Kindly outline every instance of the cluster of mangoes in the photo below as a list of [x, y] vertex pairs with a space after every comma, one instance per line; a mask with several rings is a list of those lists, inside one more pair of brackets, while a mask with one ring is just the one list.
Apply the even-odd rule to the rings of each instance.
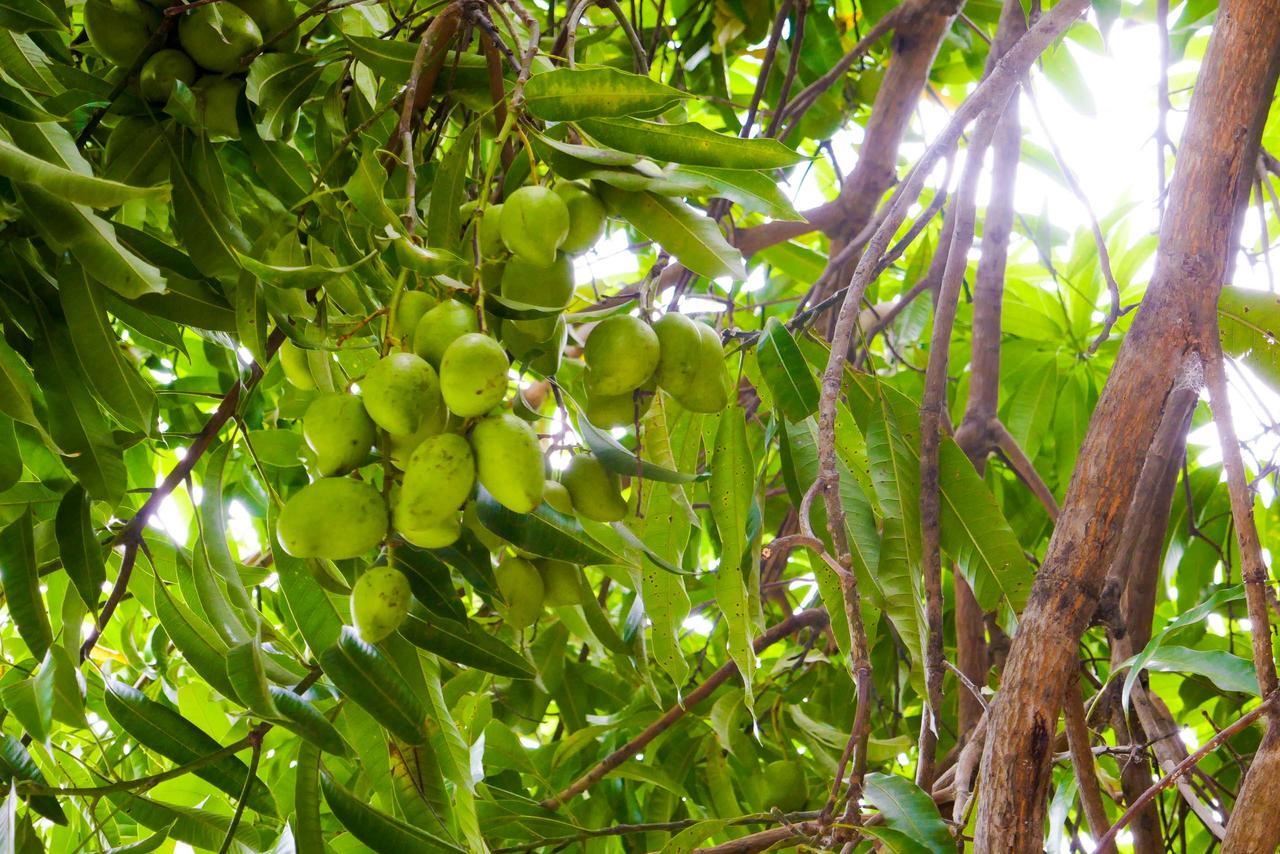
[[243, 71], [242, 61], [278, 35], [271, 48], [286, 51], [296, 49], [299, 39], [292, 0], [228, 0], [200, 5], [182, 13], [176, 28], [160, 45], [153, 42], [171, 0], [86, 0], [83, 13], [85, 34], [97, 54], [120, 69], [132, 68], [139, 57], [150, 51], [138, 73], [133, 91], [148, 102], [163, 106], [173, 94], [177, 81], [189, 86], [196, 98], [197, 118], [210, 136], [237, 138], [236, 104], [245, 81], [235, 74]]

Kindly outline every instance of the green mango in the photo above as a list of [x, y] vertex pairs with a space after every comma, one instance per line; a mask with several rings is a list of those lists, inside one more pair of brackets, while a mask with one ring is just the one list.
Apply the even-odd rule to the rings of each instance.
[[784, 813], [802, 810], [806, 807], [808, 800], [808, 792], [803, 763], [787, 760], [779, 760], [769, 763], [766, 767], [764, 776], [765, 784], [764, 806], [777, 808]]
[[569, 229], [569, 212], [563, 200], [552, 190], [539, 186], [524, 186], [512, 193], [504, 202], [499, 221], [499, 230], [503, 242], [513, 254], [537, 266], [548, 267], [555, 261], [556, 251], [567, 237]]
[[660, 353], [659, 339], [653, 329], [645, 322], [629, 315], [614, 315], [598, 323], [590, 333], [584, 349], [584, 358], [588, 369], [586, 378], [587, 386], [592, 392], [602, 395], [621, 395], [640, 387], [652, 376], [658, 364]]
[[235, 78], [207, 77], [200, 78], [192, 87], [192, 92], [196, 96], [197, 108], [197, 117], [204, 132], [212, 139], [238, 139], [240, 135], [236, 112], [236, 105], [245, 82]]
[[618, 395], [601, 395], [588, 388], [584, 410], [587, 420], [594, 426], [605, 429], [624, 427], [630, 427], [647, 413], [652, 404], [654, 395], [649, 384], [642, 386], [638, 395], [634, 391]]
[[440, 383], [435, 370], [424, 360], [410, 353], [393, 353], [384, 357], [371, 368], [360, 383], [361, 393], [366, 410], [375, 423], [389, 434], [406, 436], [415, 433], [424, 421], [440, 408], [441, 394]]
[[542, 451], [537, 434], [529, 424], [513, 414], [503, 413], [481, 419], [473, 428], [470, 439], [475, 456], [479, 481], [500, 504], [517, 513], [529, 513], [541, 503], [544, 490], [544, 471]]
[[359, 396], [343, 393], [329, 393], [317, 397], [309, 406], [303, 418], [303, 437], [316, 455], [316, 469], [323, 476], [328, 477], [347, 473], [365, 463], [376, 440], [376, 429]]
[[451, 412], [463, 418], [483, 415], [502, 402], [508, 386], [509, 361], [505, 352], [495, 339], [481, 333], [469, 333], [456, 339], [446, 351], [440, 365], [440, 388], [445, 404]]
[[691, 411], [702, 413], [714, 413], [722, 411], [728, 404], [733, 390], [733, 380], [729, 373], [719, 335], [709, 326], [698, 323], [701, 342], [701, 350], [698, 361], [699, 367], [689, 387], [681, 395], [672, 394], [680, 404]]
[[585, 518], [604, 523], [619, 521], [627, 515], [627, 505], [621, 494], [617, 475], [607, 470], [592, 453], [576, 454], [561, 475], [561, 482], [569, 493], [575, 511]]
[[130, 67], [149, 44], [153, 34], [161, 22], [161, 15], [155, 10], [137, 0], [86, 0], [83, 7], [84, 29], [89, 42], [97, 52], [114, 65], [126, 68]]
[[507, 620], [515, 628], [522, 629], [533, 625], [542, 613], [545, 594], [542, 578], [537, 569], [530, 561], [519, 557], [508, 557], [501, 561], [493, 572], [500, 593], [506, 605]]
[[174, 91], [176, 80], [189, 86], [195, 81], [197, 74], [195, 63], [182, 50], [166, 49], [153, 54], [143, 65], [139, 74], [139, 91], [143, 98], [154, 103], [165, 103]]
[[573, 507], [571, 498], [566, 488], [560, 482], [547, 479], [544, 483], [544, 491], [543, 500], [555, 510], [566, 515], [573, 515]]
[[406, 541], [421, 548], [430, 549], [443, 548], [451, 545], [459, 539], [462, 529], [460, 514], [455, 513], [429, 526], [415, 529], [400, 526], [397, 515], [397, 530]]
[[424, 291], [406, 290], [401, 293], [390, 321], [390, 331], [392, 336], [406, 344], [411, 340], [416, 329], [423, 316], [437, 304], [435, 298]]
[[375, 566], [363, 573], [354, 583], [350, 597], [350, 611], [353, 624], [361, 638], [367, 643], [376, 644], [393, 634], [407, 617], [412, 596], [408, 581], [404, 574], [395, 568], [384, 566]]
[[574, 182], [562, 181], [555, 186], [555, 191], [564, 202], [569, 213], [569, 228], [568, 233], [560, 248], [566, 253], [573, 255], [582, 253], [593, 247], [603, 235], [606, 227], [607, 215], [604, 206], [597, 196], [580, 184]]
[[454, 517], [470, 495], [475, 481], [475, 462], [469, 443], [458, 434], [446, 433], [426, 438], [411, 455], [405, 469], [396, 510], [396, 526], [419, 530], [437, 525], [445, 519]]
[[465, 507], [462, 516], [462, 525], [475, 536], [485, 549], [491, 552], [497, 551], [507, 545], [507, 541], [485, 527], [479, 520], [474, 501]]
[[532, 358], [528, 366], [535, 372], [545, 377], [550, 377], [556, 374], [560, 367], [564, 350], [567, 343], [567, 327], [563, 317], [559, 317], [551, 337], [543, 345], [542, 352]]
[[184, 14], [178, 26], [179, 41], [183, 49], [202, 68], [218, 74], [232, 73], [239, 70], [243, 58], [260, 47], [263, 42], [262, 32], [249, 14], [237, 6], [225, 2], [199, 6]]
[[504, 253], [506, 249], [501, 237], [500, 222], [503, 207], [501, 203], [486, 208], [481, 215], [478, 227], [479, 241], [481, 256], [485, 258], [495, 258]]
[[308, 360], [308, 351], [299, 347], [290, 340], [286, 339], [281, 343], [278, 353], [285, 379], [296, 388], [305, 391], [316, 390], [317, 386], [311, 372]]
[[229, 0], [235, 5], [249, 14], [257, 25], [265, 42], [270, 41], [274, 36], [287, 28], [291, 28], [288, 33], [269, 45], [270, 50], [288, 53], [296, 51], [299, 47], [301, 35], [299, 28], [292, 26], [297, 17], [290, 0]]
[[293, 557], [338, 560], [361, 556], [379, 545], [386, 535], [388, 527], [387, 511], [382, 495], [369, 483], [348, 478], [322, 478], [304, 487], [289, 498], [281, 510], [277, 524], [277, 535], [284, 550]]
[[413, 333], [413, 352], [438, 369], [445, 351], [456, 339], [465, 334], [479, 332], [479, 325], [475, 309], [469, 305], [450, 299], [442, 302], [426, 312], [416, 326]]
[[[546, 309], [562, 309], [571, 302], [574, 291], [574, 271], [572, 261], [565, 253], [557, 253], [550, 265], [537, 265], [518, 257], [511, 258], [504, 267], [501, 280], [500, 293], [504, 299]], [[542, 318], [538, 320], [554, 324], [556, 318]]]
[[582, 603], [581, 570], [575, 564], [549, 559], [542, 559], [534, 562], [541, 575], [544, 589], [544, 601], [546, 606], [555, 607], [573, 606]]
[[699, 368], [702, 349], [701, 339], [697, 323], [684, 315], [674, 312], [668, 312], [652, 325], [660, 343], [660, 355], [655, 377], [658, 385], [673, 395], [681, 394], [688, 390]]

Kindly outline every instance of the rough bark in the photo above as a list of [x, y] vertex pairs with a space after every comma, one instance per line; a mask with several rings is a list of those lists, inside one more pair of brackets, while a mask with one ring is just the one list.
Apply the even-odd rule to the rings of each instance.
[[1210, 353], [1216, 302], [1238, 243], [1241, 213], [1258, 148], [1259, 134], [1274, 92], [1280, 49], [1280, 0], [1223, 2], [1192, 100], [1186, 131], [1176, 164], [1153, 277], [1091, 421], [1063, 509], [1007, 661], [1002, 688], [989, 712], [991, 732], [984, 755], [975, 846], [980, 851], [1041, 851], [1052, 741], [1066, 679], [1076, 666], [1076, 645], [1095, 609], [1147, 453], [1180, 365], [1190, 352]]
[[1273, 723], [1268, 729], [1251, 763], [1229, 821], [1223, 846], [1224, 854], [1271, 854], [1280, 848], [1280, 821], [1276, 821], [1276, 810], [1280, 802], [1280, 729]]

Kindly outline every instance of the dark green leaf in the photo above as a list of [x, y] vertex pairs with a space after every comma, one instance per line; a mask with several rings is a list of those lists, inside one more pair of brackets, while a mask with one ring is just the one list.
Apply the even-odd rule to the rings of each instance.
[[533, 115], [546, 121], [569, 121], [593, 117], [624, 117], [656, 114], [690, 95], [644, 76], [606, 67], [594, 68], [559, 68], [532, 75], [525, 88], [526, 105]]
[[816, 413], [819, 401], [819, 390], [811, 369], [790, 333], [775, 317], [771, 317], [766, 323], [763, 333], [757, 344], [757, 356], [760, 368], [776, 404], [786, 419], [795, 423]]
[[583, 130], [600, 142], [617, 149], [659, 160], [690, 165], [732, 169], [769, 169], [793, 165], [804, 160], [804, 156], [774, 140], [765, 138], [745, 139], [714, 132], [697, 123], [667, 124], [629, 118], [587, 119], [579, 122]]
[[336, 643], [320, 654], [320, 662], [325, 673], [348, 698], [360, 706], [397, 737], [411, 744], [421, 744], [425, 738], [426, 711], [421, 701], [390, 662], [374, 647], [366, 643], [350, 627], [344, 627]]
[[519, 514], [504, 507], [483, 487], [479, 487], [475, 503], [478, 518], [485, 527], [521, 550], [542, 556], [584, 565], [615, 564], [621, 562], [618, 557], [609, 553], [586, 533], [576, 518], [560, 513], [544, 503], [529, 514]]
[[33, 657], [43, 658], [53, 640], [47, 609], [41, 595], [36, 561], [33, 514], [29, 506], [19, 517], [0, 531], [0, 582], [3, 586], [6, 608]]

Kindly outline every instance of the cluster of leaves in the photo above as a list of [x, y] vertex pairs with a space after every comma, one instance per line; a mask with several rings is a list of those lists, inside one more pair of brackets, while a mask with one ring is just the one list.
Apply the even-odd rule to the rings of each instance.
[[[744, 259], [728, 237], [737, 228], [801, 218], [780, 186], [784, 176], [838, 192], [837, 168], [821, 155], [827, 137], [868, 117], [891, 46], [882, 39], [796, 121], [744, 128], [743, 103], [771, 118], [792, 94], [819, 81], [892, 3], [813, 2], [795, 63], [783, 43], [762, 82], [757, 52], [776, 10], [761, 2], [642, 2], [628, 15], [615, 5], [457, 4], [464, 24], [430, 56], [423, 38], [443, 7], [406, 0], [297, 6], [298, 44], [251, 58], [233, 133], [208, 134], [196, 96], [179, 84], [165, 107], [146, 103], [82, 36], [81, 7], [58, 0], [0, 1], [0, 578], [4, 590], [0, 844], [15, 850], [155, 849], [175, 841], [206, 850], [488, 850], [570, 842], [597, 849], [684, 849], [741, 835], [781, 800], [761, 770], [778, 761], [798, 763], [802, 809], [821, 807], [854, 718], [848, 627], [842, 619], [757, 651], [762, 632], [799, 607], [845, 613], [840, 579], [825, 562], [800, 550], [776, 561], [766, 548], [810, 490], [818, 472], [817, 377], [828, 356], [823, 340], [792, 317], [825, 267], [828, 239], [807, 234]], [[627, 518], [614, 526], [542, 507], [521, 515], [479, 495], [477, 520], [449, 547], [427, 550], [393, 539], [390, 552], [348, 560], [296, 559], [275, 543], [279, 508], [316, 474], [300, 423], [317, 392], [286, 380], [276, 353], [282, 340], [301, 351], [312, 375], [349, 390], [397, 340], [389, 310], [409, 290], [476, 305], [486, 323], [564, 315], [567, 340], [551, 370], [517, 359], [507, 406], [539, 432], [552, 471], [580, 447], [626, 480]], [[924, 697], [918, 417], [932, 308], [919, 299], [865, 347], [866, 371], [846, 374], [837, 427], [841, 488], [877, 683], [865, 801], [883, 816], [879, 837], [895, 850], [945, 850], [955, 843], [932, 800], [908, 781]], [[1063, 495], [1116, 343], [1088, 353], [1108, 301], [1091, 232], [1065, 233], [1047, 216], [1023, 220], [1007, 275], [1000, 417], [1056, 495]], [[1119, 680], [1160, 669], [1193, 675], [1175, 683], [1150, 678], [1181, 719], [1200, 709], [1224, 720], [1256, 689], [1234, 633], [1227, 503], [1217, 466], [1190, 462], [1166, 545], [1171, 585], [1157, 607], [1157, 637]], [[588, 421], [581, 346], [600, 319], [624, 313], [654, 318], [675, 307], [719, 329], [740, 399], [722, 413], [691, 413], [660, 391], [633, 425], [604, 430]], [[578, 287], [568, 305], [530, 306], [487, 290], [477, 231], [484, 208], [534, 181], [587, 183], [612, 213], [609, 242], [581, 261]], [[1049, 518], [1002, 465], [981, 476], [948, 439], [941, 448], [942, 550], [984, 608], [1012, 633], [1052, 527]], [[507, 624], [493, 566], [512, 553], [582, 565], [591, 594], [522, 630]], [[344, 629], [350, 585], [379, 558], [407, 574], [416, 605], [398, 632], [372, 647]], [[707, 702], [581, 796], [549, 808], [551, 799], [726, 663], [739, 672]], [[1273, 300], [1237, 291], [1223, 305], [1228, 349], [1274, 380]], [[986, 42], [957, 25], [936, 60], [930, 85], [959, 102], [982, 73]], [[1118, 213], [1102, 223], [1126, 304], [1140, 295], [1155, 243]], [[940, 235], [937, 222], [868, 291], [869, 320], [922, 279]], [[1195, 59], [1195, 34], [1213, 4], [1181, 3], [1175, 45]], [[1043, 73], [1069, 94], [1081, 88], [1070, 50], [1057, 46]], [[1075, 817], [1073, 777], [1059, 775], [1051, 840]], [[962, 304], [952, 364], [968, 363], [970, 306]], [[971, 2], [969, 20], [991, 32], [1000, 4]], [[576, 63], [565, 63], [561, 22], [577, 14]], [[1102, 32], [1081, 21], [1067, 41], [1100, 50]], [[359, 473], [389, 493], [394, 471], [377, 460]], [[1101, 22], [1145, 11], [1099, 2]], [[1051, 158], [1029, 145], [1026, 160], [1058, 177]], [[626, 838], [601, 831], [636, 821], [653, 825]], [[962, 377], [949, 398], [958, 421], [968, 386]], [[1230, 786], [1238, 770], [1229, 762], [1206, 768]], [[1089, 635], [1088, 654], [1107, 661], [1104, 639]], [[1108, 786], [1120, 769], [1109, 755], [1099, 762]], [[406, 110], [405, 86], [431, 79]], [[809, 521], [826, 530], [820, 501]], [[1225, 614], [1226, 635], [1206, 630]]]

